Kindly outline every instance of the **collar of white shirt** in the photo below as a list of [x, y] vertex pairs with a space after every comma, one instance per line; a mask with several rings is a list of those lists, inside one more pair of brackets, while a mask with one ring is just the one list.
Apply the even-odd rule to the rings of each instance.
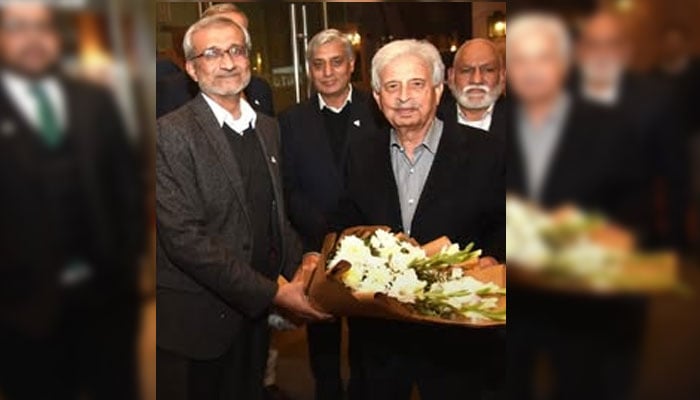
[[611, 106], [616, 104], [618, 100], [619, 96], [620, 88], [620, 83], [619, 81], [612, 84], [608, 87], [601, 91], [595, 91], [588, 86], [584, 83], [581, 84], [583, 97], [588, 100], [601, 104]]
[[353, 90], [352, 85], [349, 85], [349, 89], [347, 97], [343, 103], [341, 107], [338, 108], [328, 105], [320, 94], [318, 94], [319, 104], [319, 110], [323, 110], [324, 107], [328, 109], [337, 114], [341, 113], [347, 104], [352, 102], [352, 96]]
[[458, 123], [486, 131], [489, 131], [491, 123], [493, 111], [495, 106], [495, 102], [489, 106], [481, 119], [477, 120], [468, 120], [463, 114], [458, 103], [457, 108]]
[[[39, 109], [31, 89], [33, 82], [23, 77], [5, 70], [2, 74], [2, 83], [6, 89], [10, 98], [18, 109], [30, 124], [36, 128], [40, 128], [41, 122], [40, 123]], [[57, 78], [53, 77], [47, 77], [35, 82], [41, 85], [46, 92], [60, 127], [65, 130], [67, 123], [67, 111], [66, 102], [62, 88]]]
[[218, 125], [222, 128], [225, 123], [230, 128], [241, 135], [249, 128], [254, 128], [257, 120], [257, 115], [256, 113], [247, 101], [242, 98], [240, 100], [241, 117], [236, 120], [233, 115], [206, 94], [202, 93], [203, 97], [216, 117]]

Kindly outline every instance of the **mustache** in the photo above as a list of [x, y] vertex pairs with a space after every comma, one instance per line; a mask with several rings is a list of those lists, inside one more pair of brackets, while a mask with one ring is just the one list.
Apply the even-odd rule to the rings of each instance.
[[416, 101], [412, 100], [405, 101], [397, 100], [392, 107], [395, 110], [416, 110], [420, 108], [420, 106]]
[[474, 90], [480, 90], [487, 94], [491, 93], [491, 88], [486, 85], [466, 85], [462, 90], [462, 95], [467, 95], [469, 91]]

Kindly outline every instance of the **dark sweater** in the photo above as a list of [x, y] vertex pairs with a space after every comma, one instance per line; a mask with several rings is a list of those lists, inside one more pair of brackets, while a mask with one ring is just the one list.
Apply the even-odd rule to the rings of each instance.
[[347, 123], [350, 113], [350, 108], [347, 104], [340, 113], [336, 113], [325, 107], [323, 108], [322, 113], [324, 120], [324, 126], [327, 133], [329, 142], [334, 155], [335, 163], [339, 164], [347, 135]]
[[273, 227], [277, 225], [274, 220], [276, 214], [273, 190], [267, 165], [255, 130], [250, 128], [242, 135], [236, 132], [225, 124], [223, 129], [239, 166], [245, 190], [253, 231], [252, 267], [272, 279], [276, 279], [276, 273], [279, 261], [279, 235]]

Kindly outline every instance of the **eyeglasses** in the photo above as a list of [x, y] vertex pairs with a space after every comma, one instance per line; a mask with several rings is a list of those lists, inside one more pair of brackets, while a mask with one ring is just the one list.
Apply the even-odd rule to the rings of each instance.
[[227, 52], [232, 58], [247, 57], [248, 55], [248, 51], [246, 47], [237, 45], [232, 45], [228, 50], [224, 50], [214, 47], [206, 49], [200, 54], [189, 58], [192, 60], [199, 58], [203, 58], [207, 61], [215, 61], [220, 60]]

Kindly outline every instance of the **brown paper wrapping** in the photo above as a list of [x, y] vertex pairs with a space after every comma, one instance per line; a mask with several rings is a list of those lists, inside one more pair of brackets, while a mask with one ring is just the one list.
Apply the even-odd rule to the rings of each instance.
[[564, 276], [560, 277], [549, 275], [520, 266], [512, 266], [510, 273], [511, 284], [542, 290], [584, 295], [603, 296], [649, 296], [670, 293], [680, 288], [678, 273], [678, 265], [677, 254], [670, 252], [660, 252], [652, 254], [632, 256], [621, 265], [620, 278], [606, 286], [595, 285], [582, 279]]
[[[374, 295], [370, 294], [354, 293], [340, 280], [340, 276], [349, 265], [342, 266], [342, 262], [330, 271], [326, 270], [328, 256], [334, 250], [339, 237], [335, 232], [326, 236], [319, 261], [307, 284], [307, 295], [314, 306], [324, 311], [339, 316], [357, 316], [410, 321], [420, 323], [431, 323], [455, 325], [470, 327], [484, 327], [505, 325], [505, 321], [485, 321], [473, 322], [467, 319], [453, 320], [421, 315], [397, 300], [381, 294]], [[504, 265], [496, 265], [481, 267], [475, 264], [473, 268], [465, 269], [466, 274], [485, 282], [492, 282], [502, 287], [506, 287], [506, 270]], [[443, 237], [425, 245], [426, 253], [430, 255], [440, 250], [444, 244], [450, 244], [449, 238]], [[370, 234], [376, 229], [389, 229], [385, 227], [359, 227], [344, 231], [340, 237], [351, 234]], [[501, 296], [499, 300], [499, 309], [506, 309], [506, 296]]]

